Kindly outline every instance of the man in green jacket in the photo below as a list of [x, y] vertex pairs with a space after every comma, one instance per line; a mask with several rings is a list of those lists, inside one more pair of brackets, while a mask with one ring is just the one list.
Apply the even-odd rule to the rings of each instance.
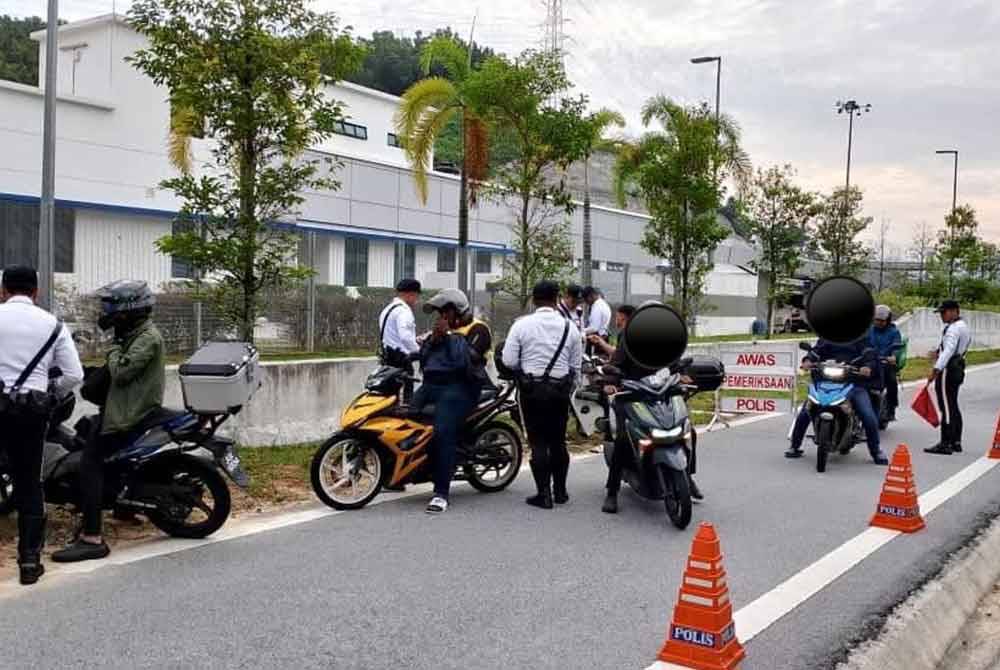
[[99, 325], [103, 331], [114, 327], [115, 340], [107, 358], [107, 369], [110, 382], [106, 400], [102, 408], [99, 434], [91, 437], [83, 454], [80, 477], [83, 499], [83, 529], [78, 538], [66, 548], [53, 554], [53, 561], [70, 562], [104, 558], [111, 552], [102, 535], [102, 512], [104, 461], [106, 457], [130, 445], [147, 427], [146, 422], [162, 405], [165, 383], [164, 340], [150, 319], [155, 298], [145, 281], [122, 280], [104, 287], [98, 292], [102, 305], [102, 314]]

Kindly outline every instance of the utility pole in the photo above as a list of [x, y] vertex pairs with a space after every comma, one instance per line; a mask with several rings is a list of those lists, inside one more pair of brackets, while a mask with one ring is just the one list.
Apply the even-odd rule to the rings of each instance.
[[45, 310], [52, 311], [54, 307], [54, 218], [55, 201], [54, 192], [55, 166], [55, 140], [58, 34], [58, 0], [48, 0], [48, 9], [46, 33], [45, 80], [44, 96], [42, 178], [40, 205], [40, 221], [38, 249], [38, 268], [40, 284], [40, 304]]
[[955, 270], [954, 239], [955, 219], [957, 208], [957, 182], [959, 150], [949, 149], [951, 150], [939, 150], [935, 152], [940, 155], [953, 155], [954, 160], [953, 175], [953, 197], [951, 215], [951, 224], [948, 226], [949, 230], [949, 237], [952, 247], [949, 251], [949, 262], [948, 291], [949, 297], [954, 298], [955, 294], [954, 278]]
[[845, 102], [837, 100], [836, 107], [838, 114], [847, 113], [849, 120], [849, 127], [847, 157], [846, 180], [844, 198], [844, 216], [845, 222], [848, 214], [850, 199], [850, 177], [853, 137], [853, 120], [855, 116], [859, 117], [864, 113], [870, 113], [872, 106], [869, 104], [860, 104], [855, 100], [852, 99]]

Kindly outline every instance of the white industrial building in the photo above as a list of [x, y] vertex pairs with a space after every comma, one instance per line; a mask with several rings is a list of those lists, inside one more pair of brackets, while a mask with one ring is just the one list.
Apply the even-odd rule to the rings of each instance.
[[[120, 16], [108, 15], [60, 26], [56, 158], [56, 281], [85, 294], [105, 283], [125, 276], [143, 279], [158, 287], [185, 277], [188, 268], [157, 252], [154, 241], [170, 233], [179, 202], [157, 184], [175, 174], [166, 156], [169, 109], [166, 93], [123, 60], [146, 43]], [[427, 203], [421, 203], [391, 125], [399, 98], [344, 82], [331, 88], [330, 95], [345, 104], [344, 130], [313, 150], [341, 160], [338, 191], [304, 194], [306, 200], [293, 224], [300, 230], [318, 232], [315, 267], [318, 283], [352, 286], [392, 286], [401, 275], [414, 276], [430, 287], [454, 286], [459, 181], [452, 175], [432, 173]], [[38, 199], [41, 184], [42, 90], [35, 87], [0, 80], [0, 265], [35, 261], [37, 245]], [[709, 294], [717, 307], [700, 319], [700, 334], [747, 331], [756, 314], [757, 278], [744, 268], [754, 250], [734, 234], [716, 253], [717, 268], [709, 280]], [[655, 268], [658, 263], [639, 247], [647, 216], [603, 207], [593, 208], [594, 254], [600, 265], [594, 283], [616, 284], [623, 268]], [[509, 253], [511, 211], [506, 205], [484, 202], [470, 211], [470, 247], [476, 250], [474, 268], [479, 289], [502, 274], [503, 256]], [[629, 276], [629, 295], [659, 295], [660, 281], [654, 272], [632, 271]], [[582, 208], [576, 208], [571, 221], [578, 257], [582, 255]], [[195, 155], [207, 155], [207, 140], [195, 140]], [[32, 35], [44, 57], [45, 31]]]

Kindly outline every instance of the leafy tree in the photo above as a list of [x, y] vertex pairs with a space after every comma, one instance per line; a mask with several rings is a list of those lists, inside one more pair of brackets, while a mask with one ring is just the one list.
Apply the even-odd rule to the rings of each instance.
[[557, 107], [550, 103], [557, 93], [570, 88], [562, 62], [552, 53], [528, 50], [512, 61], [499, 56], [487, 60], [468, 82], [467, 92], [482, 117], [491, 119], [497, 127], [508, 130], [516, 140], [517, 154], [515, 160], [496, 171], [491, 197], [514, 204], [515, 214], [511, 234], [515, 254], [506, 261], [501, 290], [515, 297], [524, 309], [528, 305], [533, 285], [542, 278], [560, 280], [567, 276], [572, 264], [572, 248], [566, 216], [573, 208], [571, 195], [563, 180], [553, 183], [544, 177], [551, 168], [564, 169], [585, 155], [592, 130], [584, 115], [585, 97], [563, 99]]
[[751, 239], [757, 244], [760, 254], [758, 259], [751, 261], [752, 267], [768, 281], [767, 311], [768, 337], [771, 332], [775, 304], [782, 296], [780, 289], [780, 279], [792, 276], [801, 264], [802, 250], [808, 236], [808, 225], [816, 213], [816, 196], [793, 183], [794, 171], [789, 165], [757, 171], [744, 204], [744, 217], [747, 231]]
[[624, 147], [616, 164], [614, 179], [618, 199], [623, 205], [628, 187], [637, 186], [652, 217], [646, 228], [642, 243], [643, 248], [653, 256], [668, 261], [675, 306], [692, 329], [703, 300], [705, 279], [713, 266], [711, 254], [729, 232], [717, 219], [725, 190], [723, 184], [727, 178], [733, 178], [742, 190], [750, 174], [749, 160], [740, 145], [740, 130], [732, 119], [722, 115], [717, 125], [714, 112], [705, 105], [684, 107], [662, 96], [648, 100], [643, 109], [643, 123], [648, 127], [655, 119], [663, 129], [647, 133], [634, 145]]
[[421, 200], [427, 200], [427, 176], [434, 144], [448, 123], [457, 118], [461, 128], [462, 144], [460, 163], [460, 178], [458, 236], [458, 286], [463, 290], [468, 290], [468, 236], [470, 199], [475, 197], [475, 186], [486, 178], [489, 155], [488, 124], [478, 112], [474, 93], [469, 91], [468, 81], [477, 70], [472, 69], [469, 51], [455, 39], [441, 36], [433, 39], [424, 46], [422, 53], [422, 70], [429, 75], [435, 66], [443, 68], [448, 76], [430, 76], [417, 82], [405, 91], [396, 115], [395, 124], [408, 160], [412, 165], [414, 180]]
[[625, 123], [624, 117], [618, 112], [607, 109], [600, 109], [587, 116], [586, 121], [584, 168], [583, 236], [582, 281], [584, 285], [590, 285], [592, 281], [592, 238], [590, 171], [590, 159], [595, 151], [606, 150], [617, 150], [620, 143], [614, 140], [605, 139], [604, 135], [611, 126], [624, 127]]
[[948, 297], [956, 297], [958, 284], [961, 277], [975, 274], [977, 257], [980, 247], [980, 240], [977, 233], [978, 225], [975, 210], [969, 205], [964, 205], [957, 208], [945, 218], [945, 228], [939, 232], [935, 252], [938, 261], [936, 271], [938, 275], [942, 273]]
[[825, 263], [828, 275], [858, 275], [864, 267], [869, 254], [863, 243], [857, 240], [857, 236], [871, 225], [872, 218], [861, 215], [863, 199], [862, 190], [852, 186], [846, 196], [844, 188], [839, 188], [822, 200], [814, 240], [815, 251]]
[[[149, 39], [149, 46], [136, 52], [130, 60], [136, 68], [167, 89], [173, 106], [171, 154], [181, 174], [162, 183], [181, 198], [180, 219], [199, 226], [159, 240], [160, 251], [183, 258], [199, 271], [219, 278], [215, 297], [244, 340], [252, 341], [261, 290], [308, 276], [312, 270], [291, 265], [298, 243], [296, 238], [273, 224], [301, 204], [303, 191], [336, 188], [332, 163], [313, 158], [305, 151], [333, 133], [335, 123], [342, 119], [339, 104], [327, 96], [326, 87], [337, 76], [356, 67], [361, 55], [348, 34], [339, 31], [335, 15], [309, 11], [302, 0], [137, 0], [128, 15], [132, 25]], [[211, 160], [195, 175], [185, 144], [201, 130], [210, 139]], [[340, 70], [329, 71], [330, 63], [339, 64]]]
[[34, 86], [38, 85], [39, 52], [38, 44], [30, 39], [30, 33], [45, 28], [45, 21], [38, 17], [17, 18], [3, 14], [0, 18], [0, 79], [7, 80]]

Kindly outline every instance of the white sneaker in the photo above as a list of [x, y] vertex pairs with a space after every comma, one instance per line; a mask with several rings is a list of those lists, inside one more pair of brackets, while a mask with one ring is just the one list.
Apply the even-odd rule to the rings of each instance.
[[445, 512], [448, 507], [448, 500], [439, 496], [434, 496], [429, 503], [425, 511], [428, 514], [439, 514]]

